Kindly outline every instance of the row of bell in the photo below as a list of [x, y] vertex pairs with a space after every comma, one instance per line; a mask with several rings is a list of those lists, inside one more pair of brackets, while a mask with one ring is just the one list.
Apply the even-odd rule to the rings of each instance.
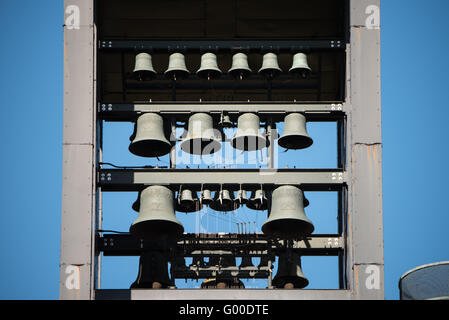
[[[153, 252], [144, 252], [140, 257], [138, 275], [136, 280], [130, 287], [134, 288], [161, 289], [174, 285], [173, 281], [170, 279], [168, 271], [168, 259], [163, 253]], [[279, 255], [277, 272], [272, 282], [273, 286], [277, 288], [292, 289], [301, 289], [306, 287], [310, 283], [304, 275], [301, 268], [301, 256], [293, 251], [287, 251]], [[222, 289], [229, 288], [244, 288], [243, 282], [234, 277], [217, 276], [217, 278], [207, 279], [201, 284], [201, 288], [205, 289], [212, 288]], [[231, 267], [236, 266], [236, 261], [235, 257], [212, 256], [209, 261], [209, 265], [219, 265], [222, 267]], [[239, 268], [254, 267], [251, 257], [243, 257]], [[185, 259], [180, 257], [179, 261], [175, 261], [180, 267], [185, 266]]]
[[[129, 148], [130, 152], [138, 156], [147, 157], [157, 157], [165, 155], [169, 153], [172, 147], [171, 143], [166, 137], [164, 129], [164, 120], [158, 113], [145, 113], [137, 119], [135, 126], [135, 133], [130, 137], [131, 142]], [[187, 132], [183, 138], [181, 144], [181, 149], [185, 152], [192, 154], [201, 155], [211, 154], [217, 152], [221, 149], [221, 143], [222, 139], [218, 131], [214, 129], [212, 116], [206, 113], [196, 113], [189, 117]], [[238, 117], [237, 130], [235, 135], [231, 141], [232, 146], [237, 150], [248, 151], [260, 150], [269, 145], [269, 140], [261, 133], [260, 126], [260, 119], [258, 115], [254, 113], [244, 113]], [[306, 117], [300, 113], [290, 113], [284, 117], [284, 129], [283, 134], [279, 137], [278, 144], [283, 148], [295, 150], [309, 148], [313, 143], [313, 139], [308, 135], [306, 124]], [[232, 121], [223, 117], [219, 124], [224, 127], [228, 127], [232, 126]]]
[[[237, 209], [242, 205], [246, 205], [249, 209], [263, 211], [268, 210], [268, 200], [265, 192], [263, 189], [253, 190], [249, 199], [246, 190], [237, 190], [237, 197], [234, 198], [234, 193], [227, 189], [223, 189], [215, 192], [215, 196], [213, 198], [211, 189], [203, 189], [199, 198], [198, 198], [197, 193], [189, 189], [183, 189], [178, 195], [175, 204], [175, 211], [187, 213], [198, 212], [206, 205], [215, 211], [226, 212], [232, 211]], [[132, 205], [133, 210], [140, 212], [140, 199], [141, 195], [139, 191], [138, 199]], [[309, 206], [309, 201], [304, 195], [303, 200], [303, 204], [304, 208]]]
[[[176, 239], [184, 232], [184, 228], [181, 222], [176, 218], [173, 193], [168, 187], [155, 185], [148, 187], [141, 192], [139, 204], [139, 213], [137, 218], [132, 224], [130, 228], [130, 232], [137, 237], [142, 238], [169, 239]], [[277, 188], [272, 192], [271, 201], [271, 209], [268, 217], [262, 227], [262, 232], [266, 235], [283, 238], [302, 238], [311, 234], [314, 230], [314, 226], [311, 220], [308, 219], [303, 208], [309, 202], [304, 200], [303, 191], [295, 186], [285, 185]], [[218, 200], [221, 196], [221, 201], [216, 200], [212, 203], [224, 203], [224, 196], [231, 198], [229, 193], [224, 194], [222, 189], [218, 194]], [[263, 196], [261, 193], [260, 198], [255, 197], [255, 201], [263, 200]], [[181, 204], [183, 200], [181, 195], [177, 202]], [[217, 209], [222, 210], [225, 208], [217, 205]], [[189, 198], [185, 200], [191, 203], [190, 193]], [[233, 201], [228, 205], [234, 205], [237, 203]], [[263, 201], [259, 203], [263, 206]]]
[[[217, 62], [217, 56], [213, 53], [208, 52], [201, 56], [201, 65], [196, 73], [199, 77], [209, 79], [218, 78], [222, 73]], [[148, 80], [155, 77], [157, 73], [153, 68], [151, 55], [147, 53], [139, 53], [136, 57], [135, 66], [133, 73], [138, 80]], [[169, 56], [169, 63], [168, 68], [164, 73], [168, 78], [175, 79], [187, 78], [190, 73], [186, 66], [184, 54], [178, 53], [174, 53]], [[241, 79], [248, 77], [252, 72], [249, 66], [247, 54], [242, 53], [237, 53], [233, 55], [231, 68], [228, 71], [233, 77]], [[266, 53], [263, 57], [262, 67], [257, 71], [264, 76], [272, 78], [280, 74], [282, 70], [279, 66], [277, 55], [273, 53]], [[311, 70], [308, 64], [307, 55], [303, 53], [298, 53], [293, 56], [292, 66], [288, 73], [297, 74], [305, 78], [310, 74]]]

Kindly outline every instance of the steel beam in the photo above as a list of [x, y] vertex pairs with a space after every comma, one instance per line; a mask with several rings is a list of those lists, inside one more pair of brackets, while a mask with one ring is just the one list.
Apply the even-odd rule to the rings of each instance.
[[96, 181], [95, 177], [96, 157], [96, 81], [94, 72], [96, 65], [96, 30], [93, 22], [94, 18], [93, 0], [65, 0], [64, 5], [65, 12], [64, 37], [64, 99], [63, 106], [64, 110], [63, 165], [61, 233], [60, 278], [60, 299], [93, 299], [96, 280], [96, 266], [98, 261], [95, 255], [94, 241], [96, 214]]
[[293, 300], [348, 300], [352, 299], [352, 294], [350, 290], [306, 290], [260, 289], [191, 289], [174, 290], [170, 289], [148, 290], [143, 289], [127, 290], [120, 290], [109, 289], [105, 290], [96, 290], [95, 295], [97, 300], [114, 300], [118, 299], [125, 300], [214, 300], [226, 301], [235, 300]]
[[215, 40], [211, 39], [203, 40], [185, 40], [181, 39], [177, 40], [112, 40], [104, 39], [99, 42], [99, 47], [101, 50], [140, 51], [161, 52], [165, 53], [170, 52], [204, 52], [208, 51], [219, 52], [232, 52], [236, 51], [253, 52], [261, 53], [270, 51], [279, 52], [295, 52], [305, 50], [341, 50], [345, 48], [345, 41], [342, 39], [316, 40], [259, 40], [255, 39], [241, 40]]
[[266, 187], [273, 187], [281, 185], [299, 185], [303, 191], [335, 191], [340, 190], [347, 181], [345, 172], [337, 169], [321, 170], [279, 169], [174, 169], [150, 169], [146, 170], [142, 169], [138, 170], [116, 169], [101, 169], [98, 173], [98, 182], [103, 191], [138, 191], [146, 186], [153, 185], [168, 185], [178, 191], [180, 185], [196, 190], [200, 190], [201, 185], [216, 186], [225, 185], [230, 189], [234, 189], [239, 190], [241, 186], [247, 190], [258, 189], [262, 184]]
[[348, 188], [348, 211], [347, 244], [353, 250], [348, 250], [347, 260], [348, 280], [348, 285], [354, 292], [354, 299], [384, 299], [384, 273], [382, 213], [382, 147], [381, 124], [380, 45], [380, 0], [351, 0], [350, 9], [350, 24], [351, 40], [348, 49], [349, 57], [348, 87], [347, 130], [346, 167], [348, 174], [352, 181]]
[[337, 121], [344, 118], [345, 105], [338, 103], [308, 104], [284, 103], [268, 104], [270, 103], [240, 103], [236, 104], [232, 103], [181, 103], [143, 103], [127, 104], [107, 103], [103, 102], [98, 105], [99, 118], [108, 121], [135, 121], [138, 116], [143, 113], [152, 112], [176, 118], [180, 120], [186, 120], [189, 115], [193, 113], [204, 112], [218, 116], [224, 113], [237, 116], [243, 112], [254, 112], [259, 114], [263, 118], [271, 117], [278, 121], [282, 121], [287, 113], [304, 113], [309, 121]]
[[[282, 251], [286, 244], [285, 240], [276, 240], [270, 239], [262, 234], [247, 235], [243, 234], [227, 234], [214, 237], [214, 234], [205, 234], [211, 237], [206, 238], [203, 234], [184, 234], [177, 242], [173, 244], [172, 250], [176, 250], [176, 257], [186, 257], [220, 255], [249, 256], [262, 256], [266, 255], [270, 252]], [[161, 248], [161, 244], [135, 238], [127, 233], [122, 234], [106, 234], [97, 237], [96, 243], [97, 245], [96, 250], [106, 256], [138, 256], [144, 251], [154, 249], [169, 250], [169, 246]], [[341, 236], [335, 235], [313, 235], [301, 240], [293, 240], [290, 248], [304, 256], [334, 256], [338, 255], [340, 251], [344, 250], [344, 240]]]

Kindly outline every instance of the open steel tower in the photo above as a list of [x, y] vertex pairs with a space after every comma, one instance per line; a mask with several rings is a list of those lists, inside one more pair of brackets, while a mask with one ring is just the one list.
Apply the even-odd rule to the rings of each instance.
[[[269, 300], [330, 299], [384, 299], [384, 275], [382, 208], [382, 168], [379, 0], [317, 0], [313, 1], [197, 0], [173, 1], [64, 0], [64, 100], [63, 177], [60, 278], [60, 299], [265, 299]], [[273, 211], [286, 206], [285, 195], [306, 192], [335, 192], [338, 196], [338, 232], [330, 234], [307, 233], [300, 237], [267, 236], [273, 224], [262, 233], [183, 233], [173, 241], [162, 242], [129, 233], [112, 234], [102, 231], [102, 194], [108, 192], [135, 192], [143, 196], [150, 186], [159, 186], [173, 198], [175, 203], [184, 189], [199, 194], [203, 201], [206, 189], [221, 195], [224, 189], [232, 193], [243, 190], [255, 193], [263, 189], [267, 194], [267, 208], [273, 221]], [[178, 129], [187, 128], [191, 120], [199, 113], [215, 127], [238, 126], [256, 120], [265, 130], [263, 141], [268, 161], [264, 168], [209, 168], [177, 167], [176, 147], [195, 135], [191, 130], [180, 138], [173, 138]], [[222, 274], [234, 279], [256, 278], [269, 280], [265, 289], [244, 289], [236, 281], [231, 289], [175, 289], [128, 288], [100, 289], [101, 256], [141, 256], [155, 247], [170, 263], [170, 279], [214, 278]], [[287, 123], [287, 115], [296, 115], [292, 129], [299, 137], [297, 126], [306, 122], [335, 122], [337, 130], [337, 165], [330, 169], [277, 168], [274, 158], [278, 123]], [[102, 151], [105, 122], [129, 122], [135, 124], [135, 131], [130, 139], [136, 141], [141, 120], [149, 121], [151, 129], [159, 122], [162, 128], [152, 153], [140, 145], [129, 151], [153, 157], [169, 153], [169, 167], [109, 167], [103, 162]], [[309, 290], [298, 284], [295, 290], [285, 290], [272, 282], [272, 269], [275, 258], [289, 251], [299, 256], [338, 256], [338, 289]], [[221, 261], [236, 257], [244, 258], [259, 257], [265, 264], [243, 267]], [[179, 57], [186, 58], [183, 67], [191, 73], [172, 73], [168, 61], [175, 63]], [[209, 266], [185, 266], [186, 258], [209, 258]], [[295, 226], [283, 223], [282, 228], [295, 234]], [[232, 57], [245, 57], [235, 69]], [[293, 185], [292, 193], [275, 191]], [[302, 210], [307, 204], [305, 200], [294, 204]], [[219, 79], [214, 64], [217, 58], [220, 65]], [[293, 142], [284, 138], [284, 144], [288, 146]], [[162, 233], [166, 225], [159, 224]]]

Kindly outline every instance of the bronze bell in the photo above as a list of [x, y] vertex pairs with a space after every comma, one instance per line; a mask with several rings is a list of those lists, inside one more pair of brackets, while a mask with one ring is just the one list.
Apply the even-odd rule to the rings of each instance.
[[234, 137], [231, 141], [233, 148], [244, 151], [250, 151], [261, 150], [269, 145], [269, 141], [260, 131], [260, 119], [258, 115], [253, 113], [244, 113], [238, 117], [237, 131]]
[[188, 128], [187, 133], [181, 144], [181, 149], [185, 152], [196, 155], [202, 155], [213, 154], [221, 149], [221, 135], [213, 126], [213, 117], [206, 113], [197, 113], [190, 116], [188, 123]]
[[267, 210], [268, 206], [268, 201], [264, 190], [260, 189], [259, 190], [253, 191], [251, 195], [251, 197], [246, 205], [249, 208], [253, 210], [257, 210], [262, 211]]
[[239, 207], [238, 203], [234, 202], [233, 196], [233, 192], [230, 191], [226, 189], [223, 189], [216, 192], [215, 193], [214, 201], [210, 204], [210, 208], [217, 211], [226, 212], [235, 210]]
[[137, 218], [132, 224], [130, 228], [130, 233], [140, 238], [166, 238], [175, 239], [183, 233], [184, 229], [181, 222], [176, 218], [173, 203], [173, 192], [165, 186], [149, 186], [141, 192], [139, 214]]
[[291, 149], [295, 150], [308, 148], [313, 144], [313, 140], [308, 134], [306, 127], [306, 117], [299, 113], [291, 113], [286, 116], [284, 120], [284, 130], [282, 135], [278, 140], [278, 144], [282, 147], [287, 149]]
[[157, 157], [165, 155], [171, 151], [172, 145], [165, 135], [164, 126], [164, 119], [159, 115], [155, 113], [143, 113], [137, 120], [134, 131], [135, 131], [131, 137], [132, 141], [129, 146], [129, 151], [137, 156], [146, 157]]
[[154, 251], [148, 251], [141, 254], [139, 261], [139, 269], [137, 278], [131, 286], [132, 289], [138, 288], [153, 289], [167, 288], [168, 286], [172, 285], [172, 281], [170, 280], [168, 272], [168, 260], [166, 256], [160, 252]]
[[150, 54], [146, 53], [140, 53], [136, 55], [135, 62], [135, 67], [133, 71], [133, 74], [134, 78], [140, 81], [144, 81], [148, 80], [153, 79], [156, 75], [157, 74], [153, 67], [152, 62], [152, 58]]
[[301, 269], [301, 258], [299, 254], [289, 251], [289, 252], [280, 254], [279, 256], [277, 273], [272, 282], [275, 287], [278, 288], [291, 289], [295, 288], [300, 289], [305, 288], [309, 283], [308, 279], [304, 275]]
[[279, 187], [273, 191], [271, 208], [269, 217], [262, 226], [262, 230], [266, 235], [288, 238], [301, 238], [310, 235], [314, 229], [313, 223], [308, 219], [305, 213], [304, 208], [303, 191], [296, 187], [287, 185]]
[[202, 209], [202, 205], [201, 201], [197, 198], [197, 193], [189, 189], [183, 189], [179, 195], [178, 193], [178, 198], [176, 202], [176, 208], [175, 206], [176, 211], [186, 213], [191, 213], [199, 211]]

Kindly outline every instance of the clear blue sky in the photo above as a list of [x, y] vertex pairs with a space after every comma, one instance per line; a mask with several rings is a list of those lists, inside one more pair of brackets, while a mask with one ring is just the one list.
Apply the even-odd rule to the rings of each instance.
[[[0, 4], [0, 31], [2, 42], [0, 53], [1, 133], [3, 143], [1, 155], [0, 247], [1, 251], [0, 278], [0, 299], [58, 299], [62, 158], [62, 111], [63, 51], [62, 46], [63, 2], [59, 0], [36, 1], [26, 0], [19, 1], [3, 0]], [[449, 210], [447, 205], [448, 153], [449, 86], [447, 78], [449, 71], [449, 42], [447, 20], [449, 2], [445, 0], [411, 1], [383, 1], [381, 9], [382, 43], [383, 178], [385, 269], [385, 291], [387, 299], [398, 299], [397, 282], [405, 271], [420, 265], [449, 259]], [[334, 165], [332, 140], [326, 139], [326, 132], [333, 132], [332, 126], [316, 127], [310, 124], [309, 129], [316, 142], [308, 153], [304, 152], [298, 165], [306, 167], [325, 167]], [[117, 194], [113, 199], [111, 195], [105, 196], [105, 212], [109, 213], [104, 226], [125, 231], [136, 215], [129, 208], [136, 194]], [[106, 131], [118, 139], [114, 148], [110, 142], [105, 142], [105, 159], [124, 165], [149, 163], [128, 155], [126, 149], [131, 128], [127, 124], [107, 126]], [[104, 287], [127, 286], [136, 278], [136, 259], [110, 259], [105, 260]], [[332, 195], [310, 194], [311, 206], [307, 212], [320, 232], [333, 231], [336, 225], [325, 222], [333, 218], [332, 207], [320, 205], [327, 196], [332, 203]], [[305, 263], [304, 270], [314, 288], [334, 284], [333, 261], [318, 260]], [[249, 221], [257, 220], [258, 226], [265, 219], [261, 216], [247, 211], [241, 214]], [[212, 215], [209, 222], [204, 222], [212, 232], [219, 221]], [[120, 270], [124, 278], [115, 282], [113, 275]], [[184, 216], [178, 216], [190, 228], [193, 222]], [[312, 265], [327, 266], [318, 271], [313, 270]], [[325, 151], [322, 157], [315, 156]]]

